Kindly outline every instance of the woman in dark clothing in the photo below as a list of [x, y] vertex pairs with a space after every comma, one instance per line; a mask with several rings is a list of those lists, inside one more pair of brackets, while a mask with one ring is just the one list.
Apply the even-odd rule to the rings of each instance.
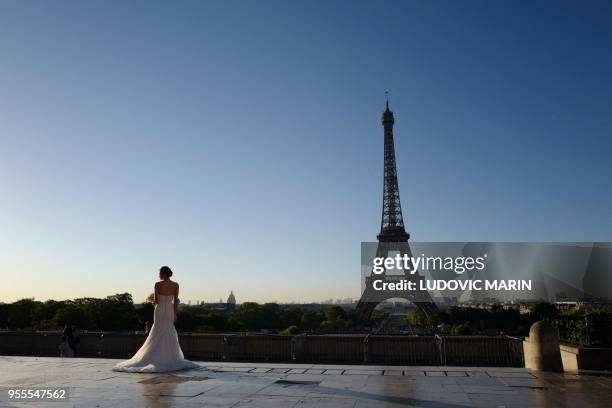
[[62, 342], [60, 345], [60, 353], [62, 357], [76, 357], [76, 344], [80, 341], [78, 337], [77, 331], [70, 325], [66, 325], [63, 331], [62, 336]]

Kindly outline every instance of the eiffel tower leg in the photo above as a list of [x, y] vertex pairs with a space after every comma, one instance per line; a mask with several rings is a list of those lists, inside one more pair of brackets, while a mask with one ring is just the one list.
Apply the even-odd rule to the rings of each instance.
[[[372, 288], [371, 281], [375, 279], [390, 280], [386, 272], [377, 276], [373, 274], [366, 278], [366, 282], [365, 289], [359, 302], [356, 311], [358, 319], [363, 322], [369, 322], [372, 314], [377, 305], [386, 300], [394, 298], [401, 298], [414, 303], [424, 314], [426, 317], [430, 317], [438, 311], [438, 309], [429, 293], [425, 291], [418, 291], [418, 301], [411, 297], [415, 294], [407, 291], [399, 291], [395, 292], [385, 291], [377, 291]], [[376, 257], [388, 257], [390, 251], [399, 252], [402, 257], [405, 254], [411, 258], [412, 254], [408, 242], [379, 242], [377, 248]], [[402, 278], [411, 281], [420, 279], [418, 272], [414, 274], [405, 271]]]
[[356, 311], [359, 321], [365, 322], [369, 322], [372, 314], [375, 308], [378, 304], [378, 302], [364, 302], [360, 301], [357, 306], [357, 310]]

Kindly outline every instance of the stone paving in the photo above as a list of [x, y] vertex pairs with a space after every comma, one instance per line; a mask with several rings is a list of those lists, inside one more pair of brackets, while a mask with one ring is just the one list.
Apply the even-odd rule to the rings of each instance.
[[317, 408], [414, 407], [444, 408], [477, 407], [612, 407], [612, 374], [592, 373], [586, 375], [531, 372], [521, 368], [509, 368], [315, 365], [310, 364], [200, 363], [203, 368], [169, 374], [131, 374], [114, 372], [110, 369], [117, 359], [72, 359], [0, 356], [0, 388], [17, 387], [70, 387], [69, 401], [57, 402], [20, 402], [1, 400], [0, 407], [153, 407], [204, 407], [267, 408], [278, 407]]

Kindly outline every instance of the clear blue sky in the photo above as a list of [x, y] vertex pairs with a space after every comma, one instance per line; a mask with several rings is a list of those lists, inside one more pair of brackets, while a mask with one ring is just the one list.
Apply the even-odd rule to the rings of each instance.
[[612, 23], [612, 3], [605, 1], [515, 1], [249, 2], [4, 1], [0, 3], [0, 264], [0, 302], [33, 296], [39, 299], [99, 296], [128, 291], [140, 302], [151, 290], [159, 265], [172, 265], [183, 290], [182, 299], [215, 301], [234, 290], [239, 301], [304, 301], [359, 296], [360, 242], [374, 240], [380, 225], [382, 182], [382, 129], [380, 122], [386, 88], [396, 117], [396, 145], [402, 204], [408, 232], [418, 241], [605, 241], [612, 240]]

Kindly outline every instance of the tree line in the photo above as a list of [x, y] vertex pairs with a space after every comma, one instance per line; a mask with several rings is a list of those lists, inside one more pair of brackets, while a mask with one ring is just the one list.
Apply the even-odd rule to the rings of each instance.
[[[128, 292], [101, 298], [82, 298], [60, 301], [50, 300], [42, 302], [31, 299], [24, 299], [8, 304], [0, 304], [0, 329], [58, 330], [68, 323], [82, 330], [97, 331], [143, 331], [147, 322], [152, 325], [154, 307], [151, 296], [139, 307], [135, 307], [132, 297]], [[211, 310], [197, 306], [182, 306], [177, 313], [176, 329], [180, 332], [192, 332], [211, 333], [229, 331], [249, 331], [258, 332], [263, 330], [288, 334], [312, 331], [348, 330], [358, 325], [354, 311], [347, 311], [338, 305], [312, 310], [304, 310], [298, 307], [282, 307], [275, 303], [260, 304], [246, 301], [230, 311]], [[372, 317], [375, 323], [383, 319], [386, 314], [378, 312]]]
[[612, 306], [603, 307], [594, 309], [560, 311], [552, 304], [543, 302], [536, 305], [530, 313], [522, 313], [514, 309], [505, 309], [500, 305], [494, 305], [489, 309], [454, 307], [440, 310], [432, 315], [427, 317], [415, 310], [408, 313], [408, 319], [413, 324], [443, 328], [448, 334], [457, 335], [497, 335], [502, 334], [516, 336], [527, 336], [531, 325], [537, 321], [544, 320], [550, 322], [557, 331], [561, 341], [572, 344], [597, 347], [608, 346], [612, 345]]
[[0, 328], [14, 330], [22, 329], [41, 330], [55, 330], [63, 328], [67, 324], [73, 325], [82, 330], [102, 330], [109, 331], [142, 330], [143, 321], [152, 320], [153, 306], [135, 309], [132, 297], [129, 293], [123, 293], [101, 298], [81, 298], [60, 301], [50, 300], [43, 302], [32, 299], [22, 299], [10, 304], [0, 304]]
[[[591, 310], [575, 310], [561, 313], [551, 304], [539, 303], [531, 313], [525, 313], [495, 305], [489, 309], [480, 309], [456, 307], [442, 309], [430, 316], [425, 316], [417, 310], [408, 312], [408, 320], [412, 325], [426, 326], [440, 332], [456, 335], [495, 335], [499, 334], [526, 336], [531, 325], [537, 320], [549, 320], [557, 330], [562, 341], [587, 346], [612, 346], [612, 306]], [[376, 310], [369, 322], [360, 322], [353, 310], [346, 310], [339, 306], [331, 306], [314, 309], [305, 309], [295, 306], [281, 306], [275, 303], [260, 304], [246, 301], [231, 310], [212, 310], [197, 306], [182, 306], [177, 313], [176, 329], [180, 332], [215, 333], [224, 332], [262, 332], [286, 334], [356, 331], [377, 327], [388, 315], [384, 312]], [[0, 329], [19, 330], [58, 330], [69, 324], [81, 330], [96, 331], [142, 331], [153, 323], [154, 304], [151, 295], [140, 307], [135, 307], [132, 297], [128, 292], [100, 298], [82, 298], [60, 301], [50, 300], [42, 302], [31, 299], [24, 299], [8, 304], [0, 304]]]

